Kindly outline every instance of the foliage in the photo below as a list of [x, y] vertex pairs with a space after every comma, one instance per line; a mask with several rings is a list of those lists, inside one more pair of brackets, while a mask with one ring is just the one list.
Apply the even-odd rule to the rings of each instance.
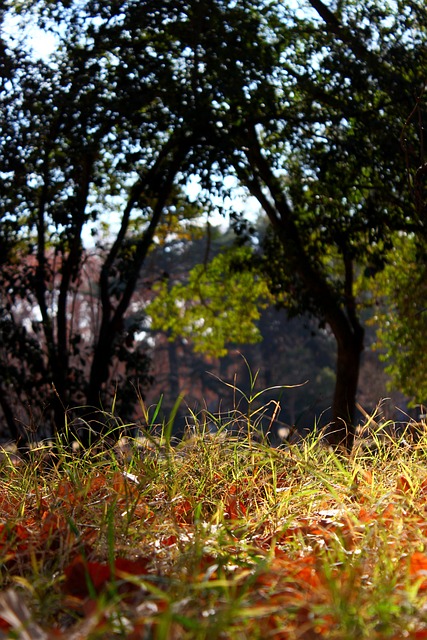
[[425, 339], [427, 327], [427, 319], [425, 303], [426, 295], [426, 261], [418, 241], [412, 236], [402, 236], [395, 242], [395, 250], [389, 254], [385, 269], [376, 278], [377, 307], [374, 319], [377, 326], [377, 348], [381, 350], [383, 359], [387, 364], [386, 370], [391, 379], [391, 384], [410, 397], [417, 404], [424, 403], [427, 393]]
[[225, 355], [231, 343], [249, 343], [259, 341], [261, 337], [256, 323], [260, 317], [260, 310], [272, 301], [267, 285], [250, 266], [254, 254], [249, 247], [230, 248], [218, 255], [205, 265], [199, 264], [188, 273], [188, 283], [178, 283], [171, 287], [166, 280], [156, 286], [156, 298], [145, 310], [152, 318], [152, 329], [166, 331], [172, 341], [178, 336], [191, 339], [196, 351], [218, 357]]
[[[105, 440], [98, 449], [73, 455], [58, 441], [55, 453], [41, 444], [25, 462], [4, 449], [0, 472], [0, 553], [3, 561], [0, 582], [0, 637], [94, 638], [259, 638], [273, 635], [284, 640], [308, 638], [425, 638], [426, 573], [426, 436], [412, 447], [397, 438], [384, 439], [378, 432], [376, 454], [360, 448], [350, 457], [338, 456], [322, 445], [320, 434], [278, 451], [255, 441], [259, 413], [243, 415], [237, 408], [225, 419], [213, 415], [190, 416], [194, 426], [182, 443], [171, 447], [170, 430], [165, 424], [160, 438], [153, 437], [158, 406], [145, 411], [146, 429], [142, 440], [121, 439], [112, 450]], [[113, 415], [102, 417], [121, 433], [121, 426]], [[224, 426], [217, 434], [210, 433], [211, 420]], [[235, 426], [237, 437], [225, 437], [225, 430]]]

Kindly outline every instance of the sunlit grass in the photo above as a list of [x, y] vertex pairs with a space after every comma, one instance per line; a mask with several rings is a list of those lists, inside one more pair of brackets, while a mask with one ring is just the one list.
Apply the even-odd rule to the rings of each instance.
[[[357, 443], [351, 456], [330, 450], [317, 433], [296, 444], [273, 450], [260, 435], [257, 420], [262, 410], [254, 412], [255, 430], [238, 410], [225, 416], [189, 415], [190, 429], [181, 442], [173, 442], [170, 423], [156, 426], [152, 411], [149, 427], [138, 439], [120, 438], [125, 427], [111, 416], [112, 432], [89, 451], [72, 451], [59, 440], [53, 448], [40, 444], [22, 463], [6, 451], [0, 468], [0, 551], [1, 555], [0, 638], [20, 636], [19, 625], [61, 637], [136, 638], [420, 638], [427, 637], [427, 523], [425, 501], [427, 493], [427, 436], [418, 433], [416, 441], [391, 436], [392, 430], [373, 425], [368, 441]], [[216, 419], [216, 433], [208, 426]]]

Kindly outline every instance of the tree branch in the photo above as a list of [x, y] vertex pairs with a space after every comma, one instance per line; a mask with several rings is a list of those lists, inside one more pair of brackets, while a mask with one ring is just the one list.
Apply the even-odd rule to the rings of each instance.
[[367, 48], [363, 45], [363, 35], [354, 35], [348, 27], [343, 24], [336, 14], [331, 11], [321, 0], [308, 0], [311, 5], [322, 19], [327, 27], [329, 33], [335, 36], [344, 43], [348, 45], [357, 58], [365, 61], [370, 67], [380, 71], [382, 75], [397, 85], [401, 84], [402, 78], [394, 72], [394, 70], [378, 56], [374, 54]]
[[[299, 275], [306, 288], [317, 307], [321, 310], [325, 320], [329, 325], [335, 336], [342, 336], [348, 334], [350, 330], [349, 323], [333, 291], [319, 269], [315, 267], [303, 244], [294, 220], [293, 212], [283, 193], [283, 188], [278, 178], [274, 174], [268, 162], [263, 155], [255, 129], [245, 131], [245, 139], [246, 155], [254, 177], [246, 184], [251, 192], [258, 200], [268, 216], [275, 231], [292, 262], [293, 268]], [[263, 186], [267, 188], [271, 196], [271, 203], [263, 191]]]

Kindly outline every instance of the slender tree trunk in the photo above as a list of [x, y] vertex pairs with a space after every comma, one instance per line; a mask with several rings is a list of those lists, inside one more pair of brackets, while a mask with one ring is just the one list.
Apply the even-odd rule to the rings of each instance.
[[[180, 390], [179, 379], [179, 358], [177, 352], [176, 342], [170, 342], [168, 339], [167, 347], [168, 354], [169, 372], [168, 389], [172, 407], [179, 397]], [[168, 337], [169, 339], [169, 332], [168, 333]]]
[[[85, 447], [101, 436], [104, 430], [100, 415], [93, 411], [102, 404], [101, 399], [104, 384], [108, 381], [115, 342], [119, 336], [125, 315], [136, 287], [139, 275], [148, 253], [173, 188], [175, 178], [194, 140], [181, 131], [177, 131], [165, 145], [153, 166], [135, 183], [124, 211], [120, 230], [112, 246], [101, 271], [100, 282], [102, 317], [98, 340], [95, 346], [86, 396], [88, 406], [92, 408], [87, 420], [92, 430], [81, 436], [82, 443]], [[131, 274], [126, 280], [122, 296], [114, 308], [109, 291], [110, 285], [111, 269], [124, 241], [128, 227], [131, 213], [145, 194], [156, 199], [151, 215], [150, 221], [142, 237], [136, 245]]]

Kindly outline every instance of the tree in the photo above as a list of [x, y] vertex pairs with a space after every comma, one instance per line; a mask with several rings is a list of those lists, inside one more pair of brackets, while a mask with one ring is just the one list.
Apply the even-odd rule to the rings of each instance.
[[252, 253], [248, 247], [233, 247], [214, 257], [206, 264], [198, 264], [190, 270], [187, 283], [177, 283], [172, 286], [166, 281], [160, 282], [156, 287], [156, 297], [146, 310], [147, 314], [152, 317], [152, 329], [161, 329], [169, 332], [172, 339], [181, 336], [191, 337], [195, 351], [218, 357], [226, 356], [229, 343], [250, 343], [259, 341], [261, 337], [256, 324], [260, 317], [260, 310], [272, 300], [265, 282], [247, 268], [240, 268], [241, 264], [251, 259]]
[[[329, 326], [337, 342], [336, 383], [333, 404], [333, 418], [328, 441], [351, 448], [354, 434], [354, 411], [361, 355], [364, 344], [364, 328], [360, 317], [356, 281], [360, 271], [373, 274], [384, 266], [384, 252], [391, 247], [396, 230], [416, 230], [419, 221], [410, 203], [404, 156], [400, 143], [405, 114], [410, 113], [418, 99], [425, 79], [426, 47], [426, 18], [421, 3], [347, 2], [328, 7], [320, 0], [309, 0], [302, 9], [286, 3], [243, 2], [236, 6], [218, 0], [202, 11], [199, 3], [189, 3], [189, 10], [175, 28], [183, 50], [187, 51], [200, 108], [210, 114], [206, 138], [209, 159], [216, 152], [218, 175], [232, 174], [260, 204], [270, 221], [270, 231], [265, 242], [265, 265], [273, 293], [280, 295], [293, 312], [307, 311]], [[417, 139], [409, 135], [408, 146]]]
[[[152, 254], [150, 271], [155, 280], [153, 302], [146, 307], [148, 330], [154, 334], [156, 345], [153, 363], [154, 382], [147, 394], [147, 403], [154, 402], [161, 396], [163, 409], [167, 416], [180, 393], [184, 393], [186, 401], [192, 409], [205, 406], [213, 413], [221, 406], [224, 411], [236, 405], [236, 392], [225, 383], [234, 384], [249, 396], [253, 393], [248, 366], [256, 379], [256, 390], [268, 389], [255, 404], [259, 410], [271, 401], [270, 408], [276, 408], [275, 425], [266, 424], [273, 433], [284, 422], [304, 432], [315, 423], [323, 426], [327, 420], [333, 387], [334, 340], [328, 329], [319, 331], [312, 319], [306, 316], [288, 319], [285, 310], [275, 308], [265, 280], [256, 267], [257, 262], [249, 246], [235, 247], [236, 238], [230, 230], [208, 227], [203, 238], [171, 246], [168, 252], [157, 251]], [[277, 412], [276, 402], [280, 402], [280, 418]]]
[[[113, 388], [112, 372], [114, 363], [123, 363], [124, 378], [133, 373], [135, 384], [146, 379], [147, 359], [139, 349], [135, 354], [135, 338], [142, 317], [132, 311], [132, 301], [141, 270], [155, 238], [165, 220], [179, 220], [199, 214], [183, 194], [179, 183], [184, 181], [198, 132], [180, 115], [181, 99], [174, 78], [173, 41], [166, 39], [162, 24], [175, 19], [171, 4], [135, 6], [136, 15], [126, 15], [126, 3], [65, 3], [28, 2], [16, 4], [18, 14], [23, 5], [45, 30], [55, 31], [59, 47], [47, 60], [39, 59], [20, 42], [6, 41], [0, 98], [3, 195], [0, 202], [2, 260], [7, 264], [1, 279], [2, 383], [0, 389], [0, 405], [12, 431], [17, 436], [13, 416], [23, 389], [27, 389], [26, 401], [40, 422], [60, 431], [64, 423], [64, 407], [73, 406], [77, 401], [95, 409], [106, 404]], [[91, 344], [82, 341], [82, 325], [75, 316], [76, 304], [89, 284], [96, 304]], [[98, 271], [89, 283], [84, 275], [89, 256], [83, 240], [89, 229], [97, 240], [96, 250]], [[98, 232], [103, 219], [117, 232], [108, 244]], [[95, 419], [91, 424], [94, 435], [104, 427]]]

